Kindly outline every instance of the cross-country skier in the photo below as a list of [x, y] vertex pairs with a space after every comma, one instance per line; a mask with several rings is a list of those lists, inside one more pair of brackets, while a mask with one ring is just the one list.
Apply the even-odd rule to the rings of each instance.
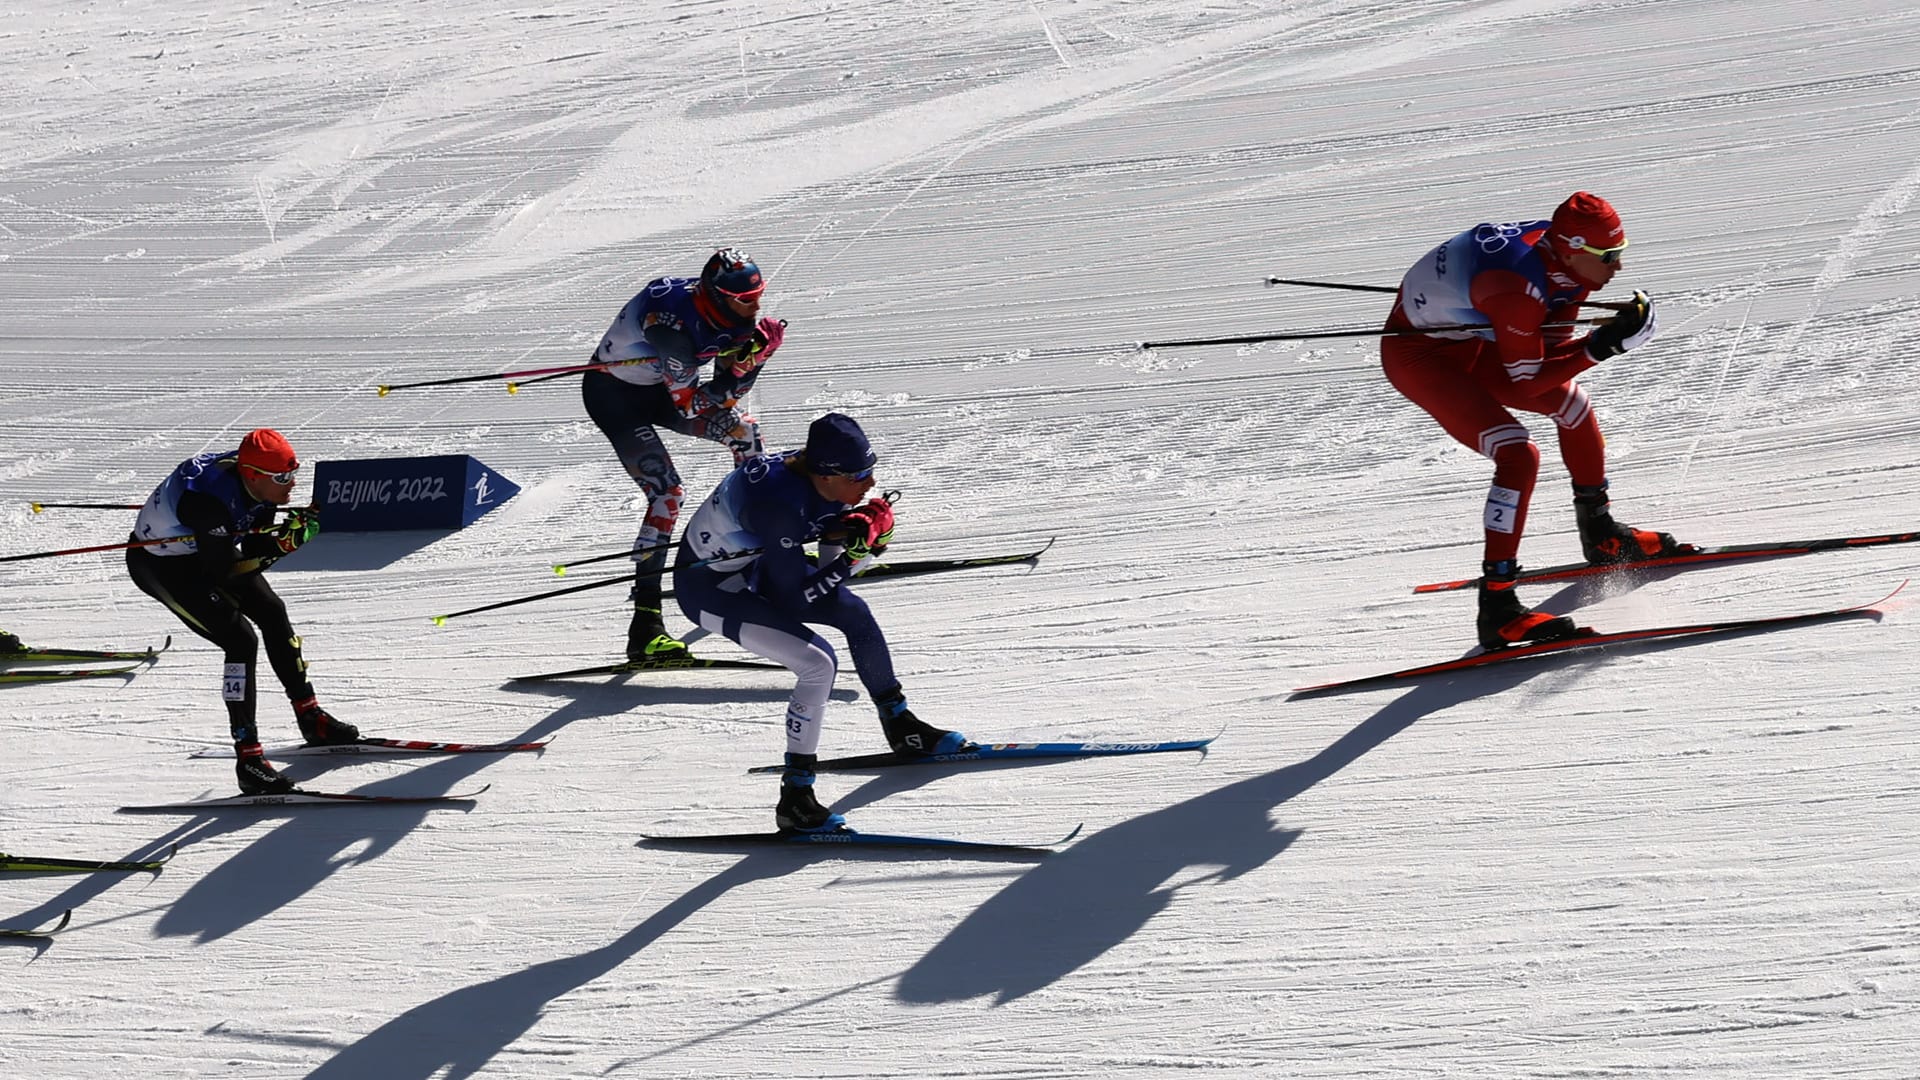
[[[595, 353], [594, 362], [641, 361], [587, 373], [581, 385], [585, 409], [611, 443], [622, 464], [649, 501], [635, 543], [638, 578], [631, 594], [634, 606], [626, 650], [630, 660], [685, 659], [685, 645], [666, 631], [661, 610], [661, 575], [684, 494], [681, 477], [656, 429], [661, 428], [721, 443], [732, 451], [735, 465], [765, 453], [757, 423], [740, 404], [783, 339], [785, 322], [758, 314], [765, 282], [757, 265], [740, 250], [723, 247], [708, 260], [698, 278], [665, 277], [652, 281], [623, 307]], [[700, 371], [711, 362], [714, 374], [703, 383]]]
[[301, 651], [301, 640], [290, 625], [285, 606], [262, 572], [318, 533], [318, 515], [310, 509], [291, 509], [279, 524], [272, 524], [276, 508], [289, 503], [299, 464], [291, 445], [279, 432], [265, 427], [248, 433], [237, 449], [204, 453], [182, 462], [155, 490], [139, 513], [132, 541], [191, 535], [189, 539], [128, 549], [126, 566], [135, 584], [174, 613], [190, 630], [225, 650], [222, 690], [237, 755], [237, 777], [243, 794], [274, 794], [293, 790], [293, 784], [264, 759], [255, 722], [255, 673], [260, 637], [264, 637], [268, 660], [291, 701], [299, 730], [308, 745], [351, 743], [360, 736], [355, 726], [336, 719], [318, 704]]
[[[893, 533], [893, 511], [883, 498], [860, 502], [872, 488], [876, 457], [856, 420], [831, 412], [811, 423], [804, 451], [755, 458], [732, 472], [692, 516], [677, 554], [674, 580], [677, 603], [688, 619], [792, 670], [798, 679], [786, 713], [786, 766], [775, 818], [780, 830], [830, 831], [846, 823], [819, 803], [812, 789], [822, 717], [839, 668], [835, 651], [809, 624], [830, 626], [844, 632], [856, 672], [878, 709], [884, 734], [894, 751], [907, 754], [951, 753], [970, 745], [960, 733], [932, 727], [915, 717], [896, 678], [886, 640], [867, 604], [847, 587], [864, 561], [883, 552]], [[802, 545], [820, 540], [817, 562], [806, 559]]]
[[1477, 625], [1479, 642], [1489, 650], [1523, 641], [1558, 640], [1577, 632], [1573, 620], [1528, 609], [1513, 592], [1518, 552], [1539, 466], [1540, 450], [1510, 409], [1547, 415], [1557, 424], [1560, 453], [1573, 482], [1575, 512], [1585, 557], [1593, 563], [1624, 562], [1687, 550], [1669, 534], [1632, 528], [1611, 517], [1603, 439], [1586, 392], [1574, 377], [1597, 363], [1651, 341], [1658, 326], [1651, 298], [1641, 291], [1615, 319], [1576, 339], [1571, 328], [1543, 326], [1576, 319], [1581, 302], [1615, 276], [1628, 241], [1617, 213], [1607, 200], [1579, 191], [1560, 204], [1549, 220], [1480, 224], [1440, 244], [1406, 272], [1387, 330], [1482, 324], [1490, 329], [1383, 337], [1383, 370], [1394, 387], [1434, 417], [1451, 437], [1493, 460], [1495, 469], [1484, 512], [1485, 546]]

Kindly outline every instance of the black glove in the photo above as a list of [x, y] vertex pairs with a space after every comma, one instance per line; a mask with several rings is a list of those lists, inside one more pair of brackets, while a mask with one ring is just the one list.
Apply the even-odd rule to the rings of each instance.
[[1643, 291], [1636, 290], [1629, 305], [1610, 321], [1592, 332], [1586, 340], [1586, 350], [1590, 358], [1599, 362], [1628, 351], [1651, 340], [1657, 331], [1657, 319], [1650, 296]]

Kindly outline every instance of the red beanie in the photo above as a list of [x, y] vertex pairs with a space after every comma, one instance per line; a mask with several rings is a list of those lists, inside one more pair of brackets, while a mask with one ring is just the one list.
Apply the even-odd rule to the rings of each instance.
[[292, 447], [285, 437], [274, 429], [262, 428], [250, 432], [241, 442], [238, 458], [240, 464], [268, 473], [281, 473], [296, 469], [299, 463]]
[[1616, 211], [1605, 199], [1587, 192], [1575, 192], [1554, 211], [1548, 233], [1568, 248], [1587, 246], [1603, 249], [1619, 247], [1626, 242], [1626, 235]]

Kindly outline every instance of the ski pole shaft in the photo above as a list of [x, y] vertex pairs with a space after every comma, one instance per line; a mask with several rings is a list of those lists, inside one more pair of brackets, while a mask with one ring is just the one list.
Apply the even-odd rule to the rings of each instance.
[[[623, 360], [510, 372], [463, 376], [401, 384], [383, 384], [378, 387], [378, 396], [384, 397], [394, 390], [423, 388], [501, 380], [513, 380], [537, 376], [554, 376], [579, 373], [635, 364], [644, 361], [637, 359]], [[508, 387], [509, 393], [517, 392], [518, 386], [510, 381]]]
[[[1449, 332], [1483, 330], [1493, 328], [1488, 324], [1457, 324], [1432, 327], [1395, 330], [1377, 328], [1284, 332], [1218, 338], [1173, 340], [1153, 342], [1139, 341], [1138, 347], [1144, 349], [1163, 347], [1259, 343], [1267, 341], [1365, 337], [1417, 336]], [[1543, 324], [1543, 328], [1555, 328], [1599, 324], [1608, 320], [1593, 318]]]
[[669, 549], [674, 545], [669, 541], [656, 545], [636, 548], [589, 557], [553, 565], [553, 570], [557, 575], [564, 576], [570, 568], [623, 558], [629, 558]]
[[760, 554], [762, 549], [744, 550], [680, 565], [676, 565], [530, 595], [441, 615], [430, 616], [434, 625], [442, 625], [449, 619], [490, 611], [635, 580], [642, 577], [662, 576], [683, 568], [696, 568], [716, 563]]
[[48, 509], [85, 509], [108, 510], [139, 510], [143, 508], [143, 504], [86, 503], [35, 502], [29, 502], [32, 513], [38, 514]]
[[[1269, 276], [1264, 280], [1267, 285], [1289, 285], [1340, 290], [1388, 294], [1398, 294], [1399, 286], [1383, 286], [1280, 278], [1275, 276]], [[1582, 301], [1580, 306], [1617, 311], [1625, 310], [1631, 304], [1623, 302], [1595, 301]]]
[[159, 545], [179, 541], [194, 539], [193, 533], [181, 536], [119, 543], [31, 553], [5, 556], [0, 556], [0, 562], [21, 561], [127, 549]]
[[[0, 562], [22, 561], [146, 547], [178, 542], [196, 540], [196, 534], [185, 534], [175, 536], [117, 543], [4, 556], [0, 556]], [[262, 533], [268, 530], [255, 529], [230, 535], [236, 538]]]

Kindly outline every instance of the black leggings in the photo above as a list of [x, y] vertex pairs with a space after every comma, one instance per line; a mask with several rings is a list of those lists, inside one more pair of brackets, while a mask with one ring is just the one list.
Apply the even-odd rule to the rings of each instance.
[[292, 702], [314, 696], [301, 650], [301, 642], [291, 626], [284, 604], [258, 570], [215, 582], [202, 573], [194, 556], [157, 556], [136, 548], [127, 550], [128, 572], [137, 587], [166, 606], [193, 632], [222, 648], [226, 657], [221, 689], [236, 743], [258, 742], [255, 724], [255, 671], [261, 635], [265, 637], [268, 660]]

